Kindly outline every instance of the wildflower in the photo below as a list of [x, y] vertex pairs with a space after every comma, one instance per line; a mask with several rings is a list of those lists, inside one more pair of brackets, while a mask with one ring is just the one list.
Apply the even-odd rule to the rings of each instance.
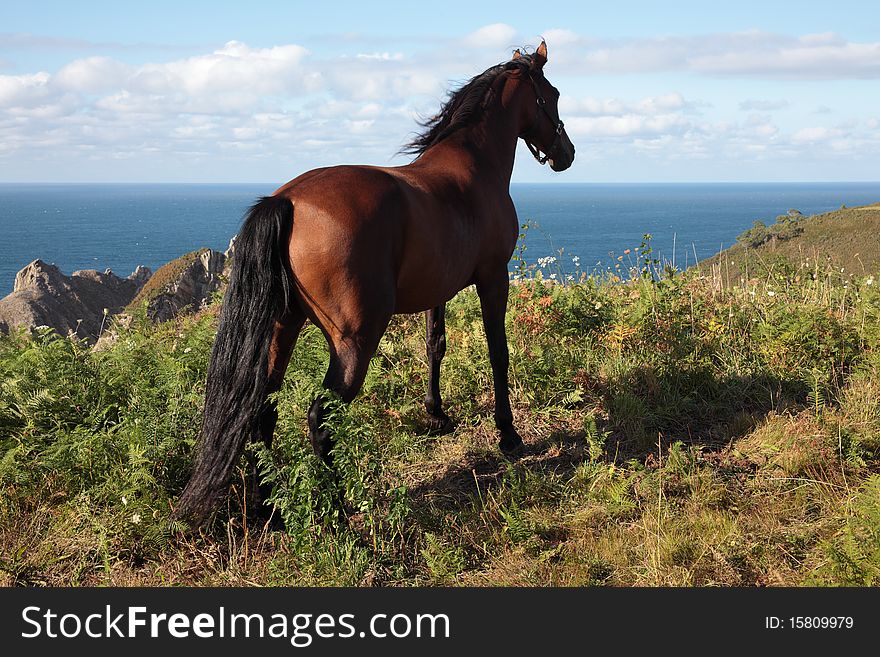
[[625, 249], [623, 253], [627, 255], [631, 253], [631, 250], [629, 249]]
[[598, 310], [598, 309], [602, 308], [602, 304], [603, 305], [600, 301], [597, 301], [594, 306], [594, 309]]
[[579, 257], [575, 255], [576, 256], [572, 256], [572, 261], [576, 268], [580, 266], [580, 259]]
[[549, 277], [551, 280], [555, 280], [557, 278], [557, 274], [555, 273], [551, 273], [549, 276]]
[[128, 502], [126, 496], [122, 496], [121, 499], [122, 502], [124, 506], [127, 506]]
[[140, 524], [141, 520], [141, 517], [139, 513], [133, 513], [131, 517], [131, 522], [136, 525]]
[[574, 276], [570, 274], [569, 273], [566, 277], [567, 282], [568, 281], [572, 281], [574, 280]]
[[192, 350], [192, 348], [190, 347], [188, 347], [184, 349], [184, 353], [186, 354], [191, 352]]
[[868, 286], [869, 286], [873, 285], [874, 281], [875, 280], [873, 276], [871, 276], [866, 280], [865, 284]]
[[772, 297], [776, 296], [775, 295], [775, 292], [772, 290], [768, 290], [767, 292], [767, 296]]

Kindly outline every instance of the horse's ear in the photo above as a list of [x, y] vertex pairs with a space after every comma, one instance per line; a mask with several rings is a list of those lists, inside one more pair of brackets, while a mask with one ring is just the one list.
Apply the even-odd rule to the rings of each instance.
[[541, 69], [546, 64], [547, 60], [547, 49], [546, 42], [542, 39], [541, 43], [538, 47], [534, 54], [534, 60], [536, 68]]
[[516, 49], [513, 53], [512, 57], [512, 61], [518, 60], [518, 59], [522, 58], [522, 54], [520, 50]]

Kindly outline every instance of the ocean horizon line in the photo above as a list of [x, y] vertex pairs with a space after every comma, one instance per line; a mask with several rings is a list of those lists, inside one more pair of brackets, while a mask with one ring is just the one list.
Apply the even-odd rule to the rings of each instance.
[[[880, 184], [880, 180], [863, 179], [865, 180], [788, 180], [781, 181], [755, 180], [673, 181], [573, 181], [569, 180], [551, 181], [511, 181], [510, 185], [574, 186], [579, 185], [592, 185], [596, 186], [609, 185], [621, 186], [658, 185], [815, 185]], [[162, 186], [180, 185], [197, 186], [215, 186], [230, 185], [243, 186], [274, 185], [278, 187], [287, 182], [245, 181], [225, 181], [219, 182], [191, 181], [0, 181], [0, 186], [87, 186], [91, 185], [112, 186], [138, 185], [147, 186], [151, 185]]]
[[[617, 255], [635, 247], [650, 233], [655, 253], [677, 263], [699, 262], [731, 244], [757, 220], [770, 223], [793, 208], [806, 215], [880, 203], [880, 182], [661, 182], [514, 182], [509, 189], [524, 233], [525, 258], [533, 263], [540, 259], [564, 257], [569, 269], [575, 256], [585, 272], [615, 264]], [[250, 203], [278, 188], [278, 183], [85, 182], [0, 183], [0, 227], [5, 239], [0, 242], [0, 297], [11, 291], [17, 271], [37, 258], [56, 264], [63, 272], [90, 269], [129, 273], [139, 264], [155, 270], [183, 254], [204, 247], [223, 251], [237, 231]]]

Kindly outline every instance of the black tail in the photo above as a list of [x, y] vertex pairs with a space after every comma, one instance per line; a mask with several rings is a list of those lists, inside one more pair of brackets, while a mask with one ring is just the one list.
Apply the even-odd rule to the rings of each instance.
[[227, 494], [234, 468], [247, 442], [256, 438], [260, 414], [267, 396], [268, 356], [275, 323], [291, 300], [292, 283], [287, 254], [287, 246], [293, 219], [293, 204], [287, 197], [274, 196], [261, 198], [248, 212], [236, 241], [231, 279], [225, 296], [208, 372], [203, 420], [192, 473], [175, 509], [175, 516], [188, 520], [193, 527], [202, 524]]

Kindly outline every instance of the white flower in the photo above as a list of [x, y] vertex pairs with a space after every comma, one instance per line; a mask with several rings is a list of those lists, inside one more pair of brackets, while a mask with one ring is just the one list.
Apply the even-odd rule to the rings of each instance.
[[131, 517], [131, 522], [136, 525], [140, 524], [141, 518], [140, 514], [136, 513], [133, 513]]
[[555, 280], [557, 278], [557, 274], [555, 273], [553, 273], [549, 275], [549, 277], [551, 280]]
[[122, 495], [121, 500], [124, 506], [127, 506], [128, 502], [127, 498], [124, 495], [123, 497]]
[[873, 276], [871, 276], [866, 280], [865, 284], [868, 286], [869, 286], [873, 285], [874, 281], [875, 280]]
[[775, 292], [772, 290], [768, 290], [767, 292], [767, 296], [772, 297], [776, 296], [775, 295]]
[[597, 301], [595, 304], [594, 309], [598, 309], [597, 310], [601, 308], [603, 304], [601, 302]]
[[184, 349], [183, 353], [190, 353], [192, 350], [192, 348], [190, 347], [188, 347]]

